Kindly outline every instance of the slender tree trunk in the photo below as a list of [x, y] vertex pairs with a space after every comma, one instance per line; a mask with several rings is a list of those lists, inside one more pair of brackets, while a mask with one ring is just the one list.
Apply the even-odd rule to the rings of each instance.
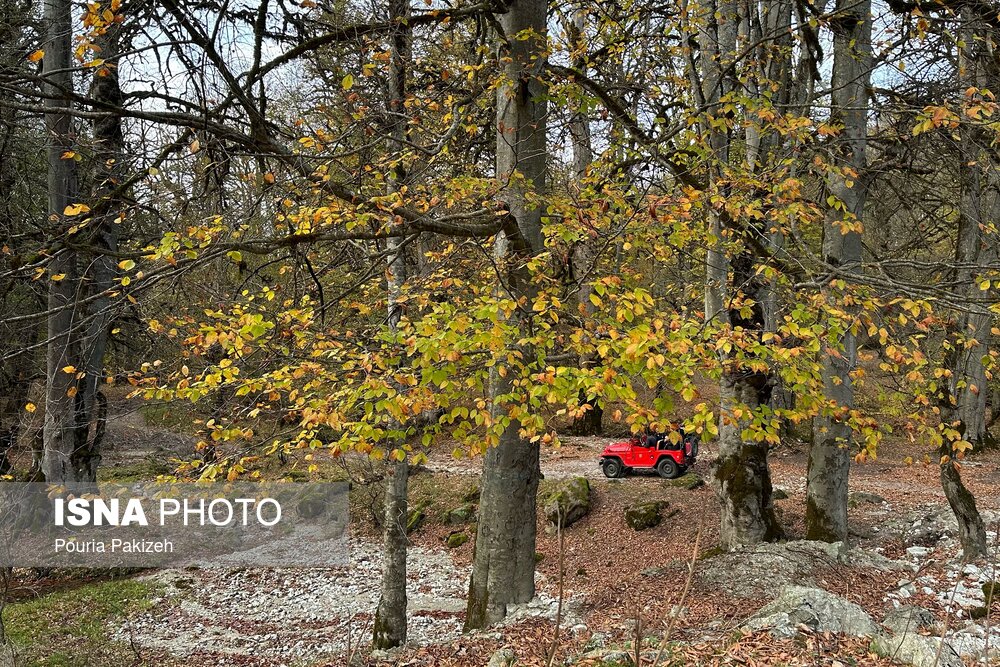
[[[971, 267], [978, 263], [989, 263], [994, 254], [984, 248], [983, 226], [986, 222], [982, 183], [984, 168], [982, 162], [990, 159], [977, 145], [986, 138], [971, 124], [961, 129], [959, 164], [961, 195], [955, 257], [957, 267], [955, 273], [958, 296], [964, 298], [955, 326], [956, 339], [946, 361], [951, 373], [946, 393], [940, 404], [942, 421], [954, 425], [965, 441], [981, 446], [985, 435], [985, 372], [982, 359], [986, 352], [993, 314], [972, 302], [974, 272]], [[969, 560], [987, 554], [987, 535], [973, 495], [962, 482], [951, 441], [945, 439], [940, 450], [940, 476], [943, 490], [956, 517], [964, 556]], [[997, 82], [997, 76], [988, 77], [989, 66], [979, 34], [984, 27], [973, 14], [972, 7], [963, 7], [960, 17], [962, 24], [959, 54], [959, 90], [969, 87], [984, 88]]]
[[[408, 512], [408, 486], [409, 466], [408, 459], [389, 463], [385, 492], [385, 513], [383, 531], [384, 555], [380, 598], [374, 621], [373, 648], [386, 649], [402, 645], [407, 639], [407, 603], [406, 582], [408, 541], [406, 527]], [[410, 0], [390, 0], [390, 20], [394, 23], [388, 82], [388, 110], [390, 121], [390, 139], [389, 154], [401, 154], [406, 134], [406, 123], [402, 116], [405, 111], [406, 81], [411, 49], [411, 31], [408, 24], [411, 11]], [[403, 290], [407, 275], [404, 240], [397, 238], [388, 239], [387, 294], [388, 325], [393, 332], [397, 329], [402, 313]], [[404, 185], [407, 177], [401, 156], [389, 180], [389, 192], [396, 192]]]
[[[511, 215], [507, 226], [496, 242], [495, 255], [511, 294], [531, 304], [534, 290], [526, 261], [544, 248], [541, 224], [543, 206], [532, 197], [545, 192], [546, 132], [546, 88], [538, 78], [538, 64], [546, 49], [546, 4], [544, 0], [513, 0], [499, 20], [506, 42], [501, 54], [504, 80], [498, 89], [496, 173], [504, 187], [501, 194]], [[527, 602], [534, 597], [536, 521], [536, 497], [540, 473], [538, 444], [521, 438], [519, 421], [514, 418], [499, 437], [499, 443], [485, 453], [479, 519], [465, 628], [482, 628], [504, 618], [509, 605]], [[495, 370], [490, 380], [494, 422], [507, 417], [509, 408], [498, 399], [511, 392], [516, 371], [502, 374]], [[514, 323], [527, 334], [531, 316], [519, 309], [512, 316]], [[522, 347], [522, 359], [531, 359], [533, 351]]]
[[[836, 173], [828, 179], [828, 189], [845, 205], [849, 216], [836, 209], [828, 211], [823, 237], [823, 254], [825, 262], [851, 273], [859, 272], [862, 257], [861, 234], [855, 229], [844, 231], [842, 223], [862, 220], [866, 195], [863, 173], [866, 167], [866, 148], [868, 96], [871, 62], [871, 8], [869, 0], [839, 0], [835, 20], [831, 22], [834, 35], [834, 53], [831, 122], [842, 125], [837, 148], [838, 164], [855, 172], [853, 178]], [[852, 431], [846, 420], [855, 403], [851, 372], [857, 364], [857, 342], [848, 322], [842, 327], [835, 328], [822, 359], [822, 371], [827, 408], [814, 422], [814, 435], [807, 468], [807, 498], [806, 521], [808, 539], [827, 541], [846, 541], [848, 537], [847, 505]], [[832, 309], [843, 310], [833, 294], [827, 294]]]
[[[572, 245], [569, 259], [570, 267], [570, 277], [573, 282], [574, 294], [577, 305], [577, 314], [586, 326], [595, 309], [590, 299], [592, 288], [589, 278], [596, 259], [594, 243], [589, 230], [581, 230], [585, 237]], [[579, 192], [585, 187], [584, 180], [593, 161], [592, 136], [589, 118], [582, 109], [575, 109], [570, 119], [569, 128], [572, 140], [573, 184]], [[579, 435], [598, 435], [602, 432], [603, 410], [599, 396], [591, 397], [581, 390], [580, 404], [588, 408], [584, 414], [575, 420], [572, 430]], [[587, 69], [586, 46], [586, 12], [578, 9], [574, 14], [570, 28], [573, 47], [577, 54], [572, 64], [575, 70], [585, 73]], [[594, 356], [585, 354], [580, 356], [579, 363], [581, 370], [595, 366]]]
[[[45, 447], [43, 469], [46, 479], [51, 482], [86, 482], [86, 470], [80, 470], [77, 464], [76, 435], [79, 426], [75, 395], [78, 391], [77, 369], [80, 321], [85, 315], [73, 306], [81, 284], [75, 250], [63, 247], [55, 250], [49, 264], [48, 326], [47, 373], [44, 436]], [[69, 96], [73, 88], [71, 51], [72, 35], [71, 3], [67, 0], [46, 0], [44, 6], [47, 37], [42, 72], [46, 79], [45, 120], [49, 143], [48, 154], [48, 211], [55, 238], [62, 237], [68, 224], [64, 210], [77, 198], [76, 160], [62, 158], [65, 152], [75, 149]]]

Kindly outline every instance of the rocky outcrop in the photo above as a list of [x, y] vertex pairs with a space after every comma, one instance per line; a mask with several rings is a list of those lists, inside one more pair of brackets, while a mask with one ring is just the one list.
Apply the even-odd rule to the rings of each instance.
[[773, 601], [766, 605], [745, 623], [746, 628], [753, 630], [769, 630], [774, 636], [786, 638], [797, 636], [803, 626], [817, 632], [827, 632], [866, 637], [873, 637], [879, 634], [879, 627], [861, 607], [823, 589], [798, 586], [785, 586]]
[[964, 667], [964, 662], [947, 642], [942, 645], [941, 638], [918, 635], [912, 631], [900, 634], [884, 633], [874, 639], [871, 646], [873, 652], [878, 655], [896, 660], [914, 667]]
[[907, 562], [891, 560], [877, 553], [859, 549], [849, 549], [842, 543], [827, 543], [815, 541], [791, 541], [782, 543], [767, 543], [716, 554], [707, 559], [696, 575], [704, 584], [726, 590], [736, 597], [746, 598], [775, 597], [785, 585], [817, 586], [815, 574], [832, 566], [841, 565], [860, 571], [900, 571], [912, 573], [914, 568]]

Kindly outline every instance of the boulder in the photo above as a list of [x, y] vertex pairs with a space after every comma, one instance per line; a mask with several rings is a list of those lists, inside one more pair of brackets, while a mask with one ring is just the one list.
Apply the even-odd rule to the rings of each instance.
[[704, 479], [701, 476], [694, 473], [689, 472], [679, 477], [671, 480], [665, 480], [665, 485], [686, 490], [693, 490], [705, 485]]
[[864, 504], [880, 505], [888, 501], [880, 495], [864, 492], [853, 492], [849, 494], [848, 503], [850, 508], [854, 508]]
[[571, 526], [589, 513], [591, 508], [590, 489], [589, 481], [581, 475], [559, 483], [556, 487], [546, 498], [543, 505], [544, 510], [549, 526], [553, 528], [559, 527], [564, 528]]
[[468, 523], [474, 519], [476, 514], [476, 506], [471, 503], [465, 503], [462, 505], [449, 511], [445, 516], [445, 522], [450, 525], [456, 525]]
[[915, 634], [919, 631], [933, 626], [936, 622], [934, 615], [929, 611], [921, 607], [913, 605], [907, 605], [889, 611], [883, 619], [882, 624], [894, 633], [898, 635], [909, 632]]
[[940, 638], [924, 636], [909, 632], [895, 635], [887, 633], [882, 634], [874, 638], [871, 647], [872, 651], [878, 655], [917, 667], [964, 667], [964, 662], [946, 641], [942, 647]]
[[406, 524], [406, 533], [409, 534], [417, 530], [424, 523], [426, 516], [422, 509], [411, 509], [408, 513]]
[[787, 586], [782, 588], [777, 598], [763, 607], [744, 624], [751, 630], [770, 630], [775, 637], [791, 638], [799, 634], [801, 625], [817, 632], [830, 632], [856, 636], [876, 637], [879, 633], [879, 628], [868, 614], [859, 606], [822, 589], [797, 586]]
[[662, 520], [661, 510], [669, 504], [661, 500], [659, 501], [642, 503], [625, 508], [625, 521], [634, 531], [642, 531], [659, 525]]
[[487, 667], [512, 667], [516, 661], [516, 656], [513, 650], [508, 648], [503, 648], [494, 653], [487, 664]]
[[789, 498], [787, 491], [781, 488], [775, 487], [772, 492], [772, 500], [784, 500]]
[[449, 549], [455, 549], [463, 545], [470, 539], [468, 534], [461, 532], [453, 532], [447, 537], [446, 544]]

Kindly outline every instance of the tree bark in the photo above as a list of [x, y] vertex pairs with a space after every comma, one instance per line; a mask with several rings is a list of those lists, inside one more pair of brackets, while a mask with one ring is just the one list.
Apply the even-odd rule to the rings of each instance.
[[[390, 462], [386, 479], [383, 536], [384, 549], [380, 598], [374, 619], [373, 648], [388, 649], [405, 644], [407, 633], [407, 602], [406, 583], [408, 539], [406, 529], [408, 510], [408, 484], [409, 466], [408, 459]], [[410, 0], [391, 0], [389, 5], [390, 19], [393, 23], [391, 53], [389, 66], [387, 108], [390, 126], [388, 151], [390, 155], [400, 152], [406, 138], [406, 124], [403, 118], [412, 36], [408, 22], [411, 13]], [[387, 322], [390, 330], [396, 331], [402, 314], [403, 289], [408, 274], [403, 239], [393, 238], [386, 241], [390, 253], [387, 257]], [[395, 193], [406, 183], [407, 175], [401, 154], [389, 178], [388, 190]]]
[[[49, 282], [48, 307], [51, 312], [48, 318], [47, 374], [44, 431], [44, 450], [43, 473], [49, 482], [87, 482], [90, 466], [79, 466], [76, 438], [78, 427], [76, 364], [79, 358], [77, 334], [83, 315], [73, 305], [80, 286], [76, 252], [64, 247], [55, 251], [49, 265], [49, 276], [60, 278]], [[46, 79], [45, 120], [48, 137], [48, 215], [56, 237], [61, 236], [68, 223], [64, 211], [77, 197], [76, 160], [62, 158], [63, 154], [74, 149], [70, 95], [73, 89], [71, 52], [72, 30], [71, 3], [67, 0], [46, 0], [44, 5], [47, 39], [43, 61], [43, 75]]]
[[[980, 447], [985, 439], [985, 370], [983, 366], [993, 317], [989, 310], [974, 303], [970, 297], [975, 289], [973, 265], [991, 262], [995, 253], [984, 245], [983, 226], [986, 222], [983, 186], [983, 162], [990, 159], [976, 145], [985, 138], [971, 123], [961, 129], [959, 145], [960, 202], [957, 239], [955, 249], [955, 281], [962, 308], [956, 317], [952, 347], [947, 355], [946, 366], [951, 372], [940, 406], [942, 422], [953, 425], [965, 441]], [[955, 458], [952, 441], [945, 439], [940, 450], [940, 476], [943, 490], [956, 517], [965, 558], [970, 560], [987, 554], [987, 535], [973, 495], [963, 483]], [[984, 28], [970, 7], [963, 7], [959, 17], [962, 23], [959, 53], [959, 88], [995, 86], [998, 80], [995, 69], [991, 72], [981, 39], [977, 36]]]
[[[721, 503], [720, 538], [724, 549], [777, 539], [782, 535], [773, 506], [772, 490], [767, 461], [768, 444], [745, 440], [743, 434], [748, 422], [745, 415], [737, 416], [733, 408], [752, 411], [769, 402], [772, 389], [770, 373], [752, 370], [728, 355], [723, 354], [720, 387], [719, 453], [711, 468], [711, 483]], [[723, 223], [724, 210], [709, 210], [705, 292], [705, 319], [751, 336], [762, 334], [766, 326], [764, 308], [767, 286], [755, 272], [755, 258], [748, 246], [731, 254], [723, 244], [738, 240], [736, 221], [728, 230]], [[715, 0], [704, 5], [703, 25], [699, 32], [700, 60], [700, 95], [709, 115], [721, 117], [721, 99], [735, 87], [733, 61], [743, 18], [740, 3], [734, 0]], [[714, 191], [725, 197], [728, 192], [723, 171], [729, 168], [731, 131], [724, 126], [706, 122], [703, 126], [712, 149], [713, 161], [709, 176]], [[734, 295], [731, 290], [753, 300], [755, 304], [748, 318], [737, 309], [731, 309]], [[749, 234], [761, 234], [761, 229], [748, 230]]]
[[[596, 260], [596, 252], [590, 230], [581, 231], [583, 237], [572, 245], [569, 257], [570, 278], [577, 307], [577, 313], [585, 328], [595, 309], [590, 299], [592, 288], [589, 278]], [[569, 129], [572, 141], [573, 185], [578, 192], [583, 190], [587, 173], [593, 161], [592, 134], [589, 119], [583, 109], [573, 109], [569, 124]], [[599, 435], [602, 431], [603, 411], [599, 396], [588, 396], [585, 391], [580, 391], [580, 405], [586, 407], [586, 412], [575, 420], [572, 429], [575, 434], [583, 436]], [[577, 54], [572, 64], [576, 71], [587, 73], [587, 59], [585, 54], [586, 12], [578, 9], [574, 14], [569, 29], [572, 47]], [[584, 354], [579, 359], [580, 369], [592, 368], [595, 364], [594, 355]]]
[[[853, 179], [837, 172], [828, 179], [828, 189], [847, 209], [848, 215], [837, 209], [831, 209], [826, 216], [823, 238], [823, 257], [827, 263], [849, 273], [859, 273], [862, 256], [861, 234], [853, 229], [845, 233], [840, 226], [844, 223], [863, 220], [866, 195], [865, 181], [868, 96], [871, 62], [871, 8], [869, 0], [838, 0], [835, 20], [831, 22], [834, 44], [831, 123], [843, 125], [836, 149], [838, 166], [850, 168], [855, 174]], [[857, 342], [848, 322], [841, 328], [837, 328], [827, 341], [822, 360], [822, 374], [827, 408], [814, 421], [814, 435], [808, 459], [806, 522], [808, 539], [826, 541], [846, 541], [848, 537], [848, 481], [851, 457], [852, 429], [846, 420], [854, 406], [854, 394], [851, 373], [857, 363]], [[829, 289], [826, 296], [832, 310], [844, 310]]]
[[[541, 221], [543, 206], [532, 196], [546, 192], [546, 87], [538, 78], [546, 47], [546, 3], [542, 0], [513, 0], [500, 18], [504, 42], [501, 57], [503, 80], [497, 92], [497, 136], [496, 175], [504, 186], [500, 195], [511, 215], [505, 230], [498, 236], [494, 254], [511, 295], [530, 304], [535, 294], [527, 261], [544, 248]], [[527, 602], [534, 597], [536, 521], [536, 495], [540, 477], [539, 446], [521, 437], [519, 420], [512, 418], [495, 445], [485, 453], [480, 509], [465, 629], [483, 628], [504, 618], [509, 605]], [[490, 389], [494, 422], [508, 417], [508, 408], [500, 399], [511, 392], [517, 369], [502, 375], [494, 368]], [[514, 324], [527, 334], [531, 315], [518, 308], [512, 316]], [[521, 346], [522, 359], [531, 359], [533, 351]]]

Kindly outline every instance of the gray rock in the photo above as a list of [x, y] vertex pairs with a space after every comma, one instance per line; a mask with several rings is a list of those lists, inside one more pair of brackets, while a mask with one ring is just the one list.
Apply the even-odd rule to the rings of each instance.
[[873, 637], [879, 634], [879, 628], [868, 614], [859, 606], [822, 589], [797, 586], [785, 586], [773, 601], [766, 605], [744, 624], [751, 630], [769, 629], [774, 636], [787, 638], [796, 636], [803, 625], [817, 632], [831, 632], [857, 636]]
[[860, 549], [848, 549], [841, 543], [827, 543], [815, 541], [790, 541], [782, 543], [765, 543], [728, 552], [713, 553], [711, 558], [706, 557], [712, 550], [707, 550], [704, 565], [698, 569], [695, 576], [706, 585], [726, 590], [736, 597], [747, 598], [775, 597], [785, 585], [817, 586], [814, 574], [835, 565], [846, 566], [859, 571], [914, 571], [910, 562], [890, 560], [880, 554]]
[[606, 653], [601, 657], [601, 661], [599, 664], [603, 667], [625, 667], [634, 665], [634, 661], [633, 657], [630, 653], [623, 651], [614, 651]]
[[581, 519], [589, 513], [591, 508], [589, 481], [585, 477], [579, 476], [562, 482], [546, 497], [543, 507], [550, 527], [568, 527]]
[[934, 625], [936, 620], [931, 612], [921, 607], [913, 605], [906, 605], [888, 612], [882, 621], [883, 625], [897, 635], [909, 632], [915, 634]]
[[849, 494], [848, 505], [853, 508], [865, 504], [880, 505], [889, 502], [883, 497], [875, 494], [864, 492], [853, 492]]
[[874, 639], [871, 646], [872, 651], [878, 655], [890, 658], [915, 667], [964, 667], [964, 663], [960, 657], [946, 641], [942, 647], [940, 638], [923, 636], [908, 632], [900, 635], [881, 634]]
[[495, 652], [491, 657], [486, 667], [512, 667], [516, 660], [516, 656], [513, 650], [508, 648], [504, 648]]

